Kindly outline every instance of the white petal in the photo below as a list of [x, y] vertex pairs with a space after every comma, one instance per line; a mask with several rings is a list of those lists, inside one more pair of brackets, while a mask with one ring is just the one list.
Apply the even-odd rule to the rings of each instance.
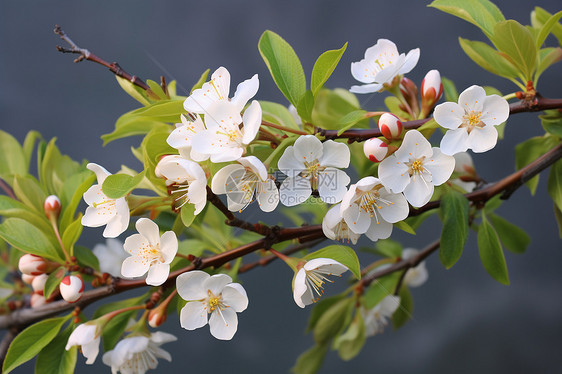
[[169, 264], [162, 263], [160, 264], [156, 264], [151, 266], [148, 271], [148, 275], [146, 279], [146, 284], [154, 286], [158, 286], [164, 283], [167, 279], [169, 274], [170, 268]]
[[400, 297], [391, 295], [390, 295], [388, 296], [387, 296], [381, 301], [380, 306], [380, 312], [383, 316], [390, 317], [398, 308], [400, 304]]
[[210, 329], [211, 334], [216, 338], [220, 340], [231, 340], [237, 330], [238, 320], [236, 313], [233, 309], [227, 308], [219, 312], [216, 310], [212, 313], [209, 321]]
[[150, 340], [159, 345], [178, 340], [177, 339], [177, 337], [171, 334], [165, 332], [159, 331], [155, 331], [157, 332], [153, 332], [150, 338]]
[[419, 287], [427, 281], [428, 277], [428, 272], [425, 265], [425, 262], [421, 262], [419, 265], [412, 269], [409, 269], [405, 276], [404, 282], [410, 287]]
[[481, 112], [483, 107], [486, 96], [485, 90], [479, 86], [473, 85], [462, 92], [459, 96], [458, 104], [467, 112], [474, 111]]
[[140, 218], [135, 225], [138, 232], [149, 241], [150, 244], [155, 247], [159, 245], [160, 241], [160, 237], [158, 225], [150, 219], [146, 218]]
[[230, 83], [231, 78], [229, 71], [225, 68], [221, 66], [212, 74], [211, 79], [213, 81], [214, 85], [219, 92], [223, 99], [227, 99], [229, 95]]
[[234, 310], [239, 313], [243, 311], [247, 308], [248, 304], [248, 298], [245, 290], [240, 284], [236, 283], [232, 283], [225, 286], [222, 292], [222, 295], [224, 303]]
[[313, 302], [311, 293], [308, 289], [305, 282], [306, 278], [306, 273], [304, 269], [300, 269], [297, 273], [294, 279], [293, 288], [293, 294], [295, 303], [301, 308], [303, 308], [307, 305], [311, 304]]
[[321, 200], [327, 203], [335, 204], [341, 201], [347, 190], [347, 186], [350, 182], [350, 178], [344, 171], [330, 167], [319, 173], [318, 178], [318, 190]]
[[243, 154], [244, 149], [240, 147], [234, 147], [232, 148], [222, 148], [219, 153], [211, 154], [211, 162], [218, 163], [234, 161], [238, 160]]
[[402, 66], [399, 71], [400, 76], [401, 75], [409, 73], [417, 64], [420, 56], [420, 50], [421, 49], [417, 48], [409, 51], [405, 58], [404, 62]]
[[498, 134], [496, 128], [493, 126], [487, 126], [483, 128], [474, 128], [468, 136], [468, 145], [471, 150], [476, 153], [480, 153], [485, 152], [495, 147], [497, 143]]
[[182, 328], [189, 330], [194, 330], [201, 327], [205, 326], [207, 322], [208, 313], [206, 309], [206, 302], [196, 301], [190, 301], [183, 307], [180, 313], [180, 324]]
[[367, 176], [359, 180], [356, 184], [356, 188], [361, 191], [368, 191], [370, 190], [378, 184], [382, 183], [379, 179], [371, 176]]
[[245, 111], [243, 115], [243, 134], [242, 141], [244, 144], [248, 144], [253, 141], [257, 134], [261, 125], [262, 117], [262, 110], [260, 105], [258, 101], [254, 100], [251, 104]]
[[281, 185], [279, 190], [281, 203], [286, 206], [294, 206], [302, 203], [306, 201], [310, 196], [312, 192], [310, 182], [308, 179], [298, 176], [294, 178], [289, 177], [285, 179]]
[[392, 155], [381, 162], [379, 166], [378, 173], [380, 180], [385, 187], [395, 193], [399, 193], [403, 191], [410, 182], [410, 177], [408, 171], [408, 167], [403, 163], [399, 161], [396, 157]]
[[349, 91], [353, 93], [361, 94], [372, 93], [380, 91], [383, 87], [383, 84], [378, 83], [375, 83], [371, 84], [367, 84], [359, 86], [360, 85], [355, 85], [350, 88]]
[[497, 95], [490, 95], [485, 98], [483, 107], [482, 112], [481, 121], [485, 123], [488, 126], [495, 126], [500, 124], [506, 121], [509, 116], [510, 111], [508, 102], [503, 98]]
[[388, 202], [388, 204], [383, 203], [385, 202], [380, 202], [381, 209], [379, 209], [379, 212], [383, 218], [385, 220], [391, 223], [395, 223], [399, 221], [403, 220], [408, 217], [409, 211], [409, 207], [406, 199], [403, 194], [396, 194], [388, 192], [383, 189], [382, 188], [379, 192], [381, 199]]
[[211, 291], [215, 295], [219, 295], [227, 284], [232, 283], [232, 278], [225, 274], [216, 274], [205, 280], [203, 284], [203, 289]]
[[102, 214], [101, 210], [93, 207], [87, 207], [84, 215], [81, 220], [81, 225], [88, 227], [97, 227], [105, 225], [108, 221], [113, 215], [109, 216]]
[[320, 160], [323, 155], [323, 147], [322, 143], [319, 139], [312, 135], [305, 135], [299, 137], [294, 144], [294, 155], [296, 159], [302, 162], [312, 162], [315, 160]]
[[412, 159], [418, 159], [422, 157], [430, 157], [432, 154], [432, 148], [429, 142], [419, 131], [415, 130], [409, 130], [404, 137], [403, 143], [400, 147], [394, 154], [397, 159], [402, 162], [407, 162]]
[[433, 183], [425, 181], [425, 179], [419, 175], [414, 175], [411, 179], [410, 183], [406, 187], [403, 192], [406, 198], [411, 205], [415, 207], [420, 207], [426, 204], [430, 199], [433, 194], [434, 188]]
[[250, 79], [246, 80], [242, 82], [238, 85], [235, 93], [231, 101], [233, 103], [239, 107], [241, 111], [249, 100], [256, 95], [259, 88], [259, 82], [258, 75], [256, 74]]
[[130, 218], [129, 209], [125, 199], [124, 198], [120, 198], [116, 200], [116, 215], [111, 218], [108, 223], [102, 235], [106, 238], [114, 238], [118, 236], [122, 233], [127, 230], [129, 223]]
[[347, 271], [348, 269], [347, 267], [335, 260], [328, 258], [317, 258], [309, 261], [305, 264], [303, 268], [309, 271], [314, 270], [330, 275], [334, 275], [338, 276]]
[[265, 166], [257, 157], [253, 156], [248, 156], [246, 157], [242, 157], [237, 161], [245, 167], [246, 167], [251, 169], [255, 174], [259, 176], [262, 181], [266, 181], [268, 174], [267, 170]]
[[357, 234], [362, 234], [366, 232], [369, 227], [371, 218], [369, 214], [360, 208], [357, 204], [353, 203], [343, 209], [342, 214], [343, 218], [351, 231]]
[[442, 127], [449, 129], [457, 129], [461, 125], [463, 121], [463, 117], [465, 113], [464, 109], [460, 107], [457, 103], [451, 102], [446, 102], [436, 106], [434, 112], [434, 118], [437, 123]]
[[148, 263], [142, 261], [137, 257], [131, 256], [126, 258], [123, 262], [121, 269], [121, 273], [123, 277], [128, 278], [132, 278], [141, 276], [145, 274], [149, 270], [150, 266]]
[[261, 187], [258, 192], [257, 199], [261, 210], [265, 212], [270, 212], [274, 210], [277, 206], [279, 202], [280, 198], [279, 191], [276, 186], [274, 181], [272, 179], [268, 179], [265, 183], [261, 184]]
[[469, 135], [466, 128], [460, 128], [453, 130], [448, 130], [443, 137], [440, 144], [440, 148], [443, 153], [447, 155], [454, 155], [461, 152], [465, 152], [468, 148], [468, 143]]
[[86, 364], [90, 365], [94, 363], [97, 356], [99, 352], [100, 337], [98, 337], [91, 342], [81, 345], [81, 349], [83, 354], [87, 359]]
[[404, 64], [405, 60], [405, 54], [401, 54], [394, 60], [390, 60], [391, 64], [387, 65], [375, 75], [375, 82], [384, 84], [387, 83], [391, 83], [394, 78], [399, 75], [400, 67]]
[[101, 186], [108, 175], [112, 175], [105, 168], [97, 164], [93, 163], [88, 163], [86, 167], [90, 170], [93, 171], [96, 175], [98, 184]]
[[289, 177], [296, 177], [299, 173], [305, 169], [303, 161], [296, 158], [294, 150], [295, 150], [293, 146], [288, 146], [285, 150], [283, 154], [280, 158], [278, 162], [278, 169], [283, 173]]
[[223, 194], [227, 193], [226, 188], [228, 182], [230, 176], [237, 171], [240, 172], [244, 170], [244, 166], [237, 164], [231, 164], [224, 167], [217, 172], [214, 176], [211, 183], [211, 187], [212, 191], [216, 194]]
[[210, 278], [210, 275], [202, 271], [194, 270], [189, 272], [181, 274], [176, 278], [176, 288], [178, 293], [181, 298], [187, 301], [196, 300], [201, 300], [207, 297], [207, 290], [203, 286], [206, 280]]
[[325, 223], [329, 228], [333, 229], [337, 224], [341, 222], [343, 218], [341, 214], [341, 204], [337, 204], [330, 208], [326, 214], [323, 219], [323, 224]]
[[350, 159], [350, 152], [349, 148], [346, 144], [337, 142], [330, 140], [328, 140], [323, 143], [323, 152], [322, 156], [319, 160], [320, 165], [325, 166], [329, 166], [339, 168], [345, 168], [349, 167]]
[[454, 157], [447, 155], [443, 154], [439, 149], [435, 147], [433, 152], [433, 156], [428, 160], [424, 163], [424, 167], [432, 174], [432, 185], [438, 186], [442, 184], [447, 181], [450, 177], [454, 169], [455, 163]]
[[389, 238], [392, 232], [393, 224], [389, 223], [384, 220], [380, 220], [377, 222], [373, 219], [369, 228], [365, 233], [366, 236], [373, 241], [376, 241], [380, 239], [384, 239]]
[[83, 194], [83, 198], [85, 202], [89, 205], [93, 205], [93, 202], [97, 204], [102, 202], [105, 200], [112, 200], [108, 198], [103, 193], [101, 184], [95, 184], [97, 185], [93, 185]]

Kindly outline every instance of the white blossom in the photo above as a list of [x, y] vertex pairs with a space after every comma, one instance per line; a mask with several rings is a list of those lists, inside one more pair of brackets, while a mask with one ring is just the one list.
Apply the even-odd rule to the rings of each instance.
[[206, 130], [205, 124], [200, 116], [196, 116], [194, 120], [192, 121], [188, 119], [184, 115], [180, 115], [181, 123], [176, 123], [176, 127], [168, 137], [167, 142], [170, 146], [178, 150], [181, 156], [187, 159], [191, 159], [197, 162], [206, 161], [211, 156], [208, 154], [202, 154], [193, 149], [192, 142], [193, 137], [198, 133]]
[[342, 276], [340, 275], [349, 269], [346, 266], [330, 258], [318, 258], [307, 261], [298, 271], [293, 281], [293, 294], [295, 303], [302, 308], [316, 302], [323, 293], [323, 287], [326, 282], [334, 282], [327, 278], [330, 276]]
[[[428, 272], [424, 261], [421, 261], [416, 267], [408, 269], [405, 275], [404, 280], [404, 284], [410, 287], [419, 287], [427, 281], [428, 277]], [[419, 254], [419, 250], [411, 248], [405, 248], [402, 253], [402, 259], [407, 260], [414, 257]]]
[[237, 313], [244, 311], [248, 305], [248, 299], [244, 289], [239, 283], [233, 283], [230, 276], [223, 274], [210, 275], [202, 271], [191, 271], [178, 276], [176, 282], [178, 295], [188, 302], [180, 312], [180, 325], [187, 330], [194, 330], [204, 326], [209, 323], [211, 334], [216, 338], [222, 340], [231, 340], [237, 330], [238, 322]]
[[324, 217], [322, 223], [322, 229], [325, 236], [333, 240], [345, 242], [351, 242], [355, 245], [361, 234], [357, 234], [351, 231], [349, 227], [341, 214], [341, 210], [340, 208], [341, 204], [338, 204], [330, 208], [327, 213]]
[[471, 177], [477, 177], [475, 170], [472, 158], [468, 152], [460, 152], [453, 155], [455, 159], [455, 164], [454, 173], [458, 173], [459, 177], [451, 180], [451, 183], [455, 184], [463, 189], [468, 192], [472, 192], [475, 187], [476, 187], [477, 183], [473, 181], [465, 181], [459, 178], [464, 176]]
[[94, 163], [88, 163], [87, 168], [96, 174], [98, 183], [90, 187], [83, 195], [84, 201], [89, 205], [84, 215], [81, 220], [82, 226], [93, 227], [106, 226], [102, 235], [107, 238], [114, 238], [118, 236], [126, 230], [129, 224], [130, 217], [129, 208], [124, 197], [116, 199], [109, 198], [102, 192], [102, 185], [107, 176], [111, 175], [106, 169], [101, 166]]
[[381, 90], [385, 84], [391, 84], [396, 76], [405, 74], [411, 71], [415, 66], [419, 60], [420, 52], [419, 48], [410, 50], [406, 56], [404, 53], [399, 54], [395, 44], [389, 40], [385, 39], [379, 39], [375, 45], [367, 49], [365, 53], [365, 58], [360, 61], [351, 64], [351, 72], [354, 78], [365, 84], [360, 86], [352, 86], [350, 91], [354, 93], [372, 93]]
[[92, 251], [97, 258], [99, 263], [100, 271], [103, 273], [107, 273], [115, 277], [121, 277], [121, 266], [123, 262], [128, 256], [127, 252], [125, 252], [122, 242], [116, 239], [106, 239], [105, 244], [99, 243], [95, 245]]
[[485, 152], [493, 148], [497, 142], [498, 134], [495, 127], [507, 120], [509, 113], [509, 105], [506, 100], [497, 95], [486, 96], [485, 90], [481, 87], [473, 85], [459, 95], [458, 103], [448, 102], [438, 105], [434, 110], [434, 120], [443, 127], [449, 129], [441, 140], [441, 149], [444, 154], [450, 155], [470, 149], [477, 153]]
[[87, 359], [86, 364], [93, 364], [99, 352], [99, 346], [101, 338], [101, 327], [97, 322], [93, 321], [79, 325], [71, 334], [65, 348], [67, 351], [73, 346], [80, 346], [82, 353]]
[[363, 308], [360, 309], [364, 320], [367, 336], [373, 336], [383, 332], [388, 323], [388, 319], [391, 318], [394, 313], [400, 305], [400, 297], [391, 295], [388, 295], [378, 304], [370, 310]]

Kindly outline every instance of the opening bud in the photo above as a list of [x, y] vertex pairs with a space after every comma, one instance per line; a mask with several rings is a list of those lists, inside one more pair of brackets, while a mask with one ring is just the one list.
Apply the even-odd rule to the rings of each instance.
[[30, 304], [32, 308], [37, 308], [42, 306], [46, 304], [46, 300], [45, 298], [42, 294], [36, 293], [34, 293], [31, 295]]
[[424, 114], [428, 114], [435, 105], [437, 101], [441, 98], [443, 91], [443, 87], [439, 71], [434, 69], [429, 71], [424, 78], [421, 85], [422, 107]]
[[32, 287], [35, 292], [36, 293], [40, 295], [44, 295], [44, 289], [46, 281], [49, 275], [45, 274], [40, 274], [42, 275], [35, 276], [31, 284]]
[[167, 303], [164, 308], [160, 307], [164, 304], [161, 304], [161, 305], [154, 309], [150, 310], [148, 317], [148, 323], [150, 327], [156, 328], [160, 326], [166, 321], [167, 317], [166, 311]]
[[386, 156], [388, 152], [388, 145], [381, 140], [375, 137], [368, 140], [364, 142], [364, 146], [363, 148], [365, 156], [372, 162], [381, 162]]
[[390, 113], [385, 113], [380, 116], [378, 123], [378, 126], [381, 132], [386, 139], [391, 140], [399, 138], [403, 130], [403, 126], [399, 119], [394, 115]]
[[61, 209], [61, 203], [58, 197], [54, 195], [50, 195], [45, 199], [44, 206], [44, 210], [47, 217], [57, 219], [60, 213]]
[[59, 286], [60, 292], [64, 300], [70, 303], [73, 303], [77, 301], [82, 297], [84, 289], [84, 283], [81, 277], [77, 275], [70, 275], [65, 277], [64, 277]]
[[42, 257], [31, 254], [24, 254], [20, 259], [18, 265], [19, 270], [24, 274], [34, 276], [40, 275], [48, 272], [54, 269], [53, 263], [47, 261]]
[[22, 274], [21, 278], [24, 283], [31, 285], [33, 280], [36, 277], [32, 275]]

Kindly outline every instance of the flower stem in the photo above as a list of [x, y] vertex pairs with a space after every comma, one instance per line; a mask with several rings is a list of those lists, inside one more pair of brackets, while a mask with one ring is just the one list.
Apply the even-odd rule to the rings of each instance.
[[304, 131], [286, 127], [281, 125], [279, 125], [265, 121], [262, 121], [261, 125], [264, 126], [275, 128], [283, 131], [300, 135], [309, 135], [308, 133]]
[[65, 256], [66, 261], [70, 264], [72, 261], [71, 262], [71, 257], [67, 252], [63, 244], [58, 228], [57, 222], [57, 218], [51, 215], [50, 217], [49, 215], [49, 220], [53, 228], [56, 237]]
[[516, 98], [516, 92], [514, 92], [503, 96], [502, 98], [506, 100], [509, 100], [513, 98]]

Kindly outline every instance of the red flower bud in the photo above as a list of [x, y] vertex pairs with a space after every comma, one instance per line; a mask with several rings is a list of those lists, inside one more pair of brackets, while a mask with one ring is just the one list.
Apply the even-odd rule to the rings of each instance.
[[439, 71], [437, 70], [430, 70], [426, 75], [421, 84], [421, 89], [422, 103], [427, 103], [431, 105], [435, 104], [441, 97], [443, 92], [443, 87]]
[[42, 275], [35, 276], [31, 284], [33, 289], [37, 294], [42, 295], [44, 294], [44, 288], [48, 275], [46, 274], [40, 274]]
[[22, 274], [21, 278], [24, 283], [31, 285], [33, 280], [36, 277], [32, 275]]
[[64, 300], [70, 303], [73, 303], [79, 300], [82, 296], [84, 289], [84, 283], [81, 277], [76, 275], [71, 275], [63, 278], [59, 286], [60, 292]]
[[36, 308], [40, 307], [45, 304], [46, 304], [46, 300], [44, 296], [41, 294], [37, 293], [33, 293], [31, 296], [30, 303], [32, 308]]
[[148, 319], [148, 323], [151, 327], [156, 328], [162, 325], [166, 320], [167, 319], [166, 308], [156, 307], [158, 308], [153, 309], [149, 312]]
[[378, 124], [380, 130], [384, 137], [389, 140], [398, 139], [402, 132], [403, 128], [402, 124], [398, 118], [394, 115], [390, 113], [383, 113], [379, 119]]
[[50, 195], [45, 199], [44, 206], [44, 211], [48, 218], [52, 217], [56, 219], [59, 215], [61, 210], [61, 203], [58, 197], [54, 195]]
[[370, 161], [375, 162], [381, 162], [386, 156], [388, 152], [388, 147], [386, 143], [379, 139], [375, 137], [368, 140], [364, 142], [364, 146], [363, 148], [365, 155]]
[[51, 268], [50, 264], [44, 259], [42, 257], [31, 254], [24, 254], [20, 259], [18, 265], [20, 271], [24, 274], [35, 276], [40, 275], [44, 273], [49, 271]]

